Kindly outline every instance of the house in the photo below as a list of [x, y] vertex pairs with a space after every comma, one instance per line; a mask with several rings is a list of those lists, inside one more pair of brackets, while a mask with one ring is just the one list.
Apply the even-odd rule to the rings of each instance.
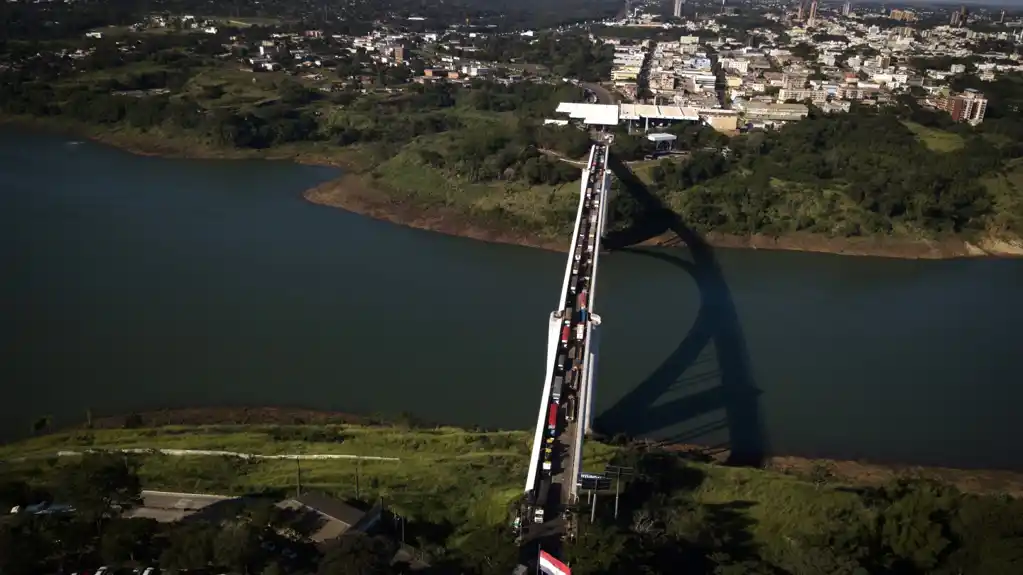
[[315, 515], [311, 518], [316, 520], [314, 530], [307, 536], [318, 545], [328, 543], [349, 532], [370, 532], [381, 520], [383, 509], [379, 503], [366, 511], [356, 504], [339, 500], [321, 493], [311, 492], [278, 503], [278, 507], [299, 511], [307, 511]]

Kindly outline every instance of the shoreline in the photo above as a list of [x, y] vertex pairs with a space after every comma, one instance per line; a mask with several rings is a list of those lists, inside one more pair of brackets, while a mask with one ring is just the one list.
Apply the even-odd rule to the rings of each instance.
[[[567, 253], [567, 239], [541, 236], [494, 222], [480, 223], [469, 214], [455, 208], [429, 207], [396, 201], [383, 190], [373, 185], [365, 174], [368, 170], [355, 159], [356, 152], [329, 145], [321, 152], [289, 146], [268, 150], [242, 150], [217, 147], [198, 142], [184, 142], [172, 136], [102, 129], [57, 118], [45, 118], [0, 116], [0, 126], [6, 124], [47, 131], [66, 136], [80, 137], [141, 156], [186, 159], [241, 160], [263, 159], [342, 169], [345, 173], [303, 192], [301, 196], [309, 202], [404, 226], [487, 242], [500, 243]], [[776, 237], [759, 234], [740, 236], [711, 232], [703, 235], [708, 244], [714, 248], [803, 252], [900, 259], [1023, 258], [1023, 246], [990, 237], [974, 243], [960, 239], [918, 240], [877, 237], [831, 237], [805, 233], [795, 233]], [[674, 235], [667, 234], [642, 242], [642, 246], [683, 247]]]
[[[368, 415], [285, 407], [213, 407], [143, 411], [130, 414], [94, 418], [90, 426], [74, 425], [48, 430], [44, 435], [99, 429], [123, 429], [132, 417], [131, 428], [226, 426], [273, 426], [348, 425], [391, 427], [407, 427], [409, 431], [442, 427], [462, 427], [405, 419], [409, 416]], [[932, 479], [955, 486], [964, 492], [982, 494], [1001, 493], [1023, 498], [1023, 471], [988, 469], [961, 469], [949, 467], [929, 466], [782, 455], [771, 455], [766, 457], [760, 469], [803, 477], [811, 477], [820, 466], [825, 466], [835, 479], [866, 487], [879, 486], [899, 478]], [[636, 439], [637, 444], [660, 447], [694, 460], [724, 464], [729, 452], [692, 444], [668, 444]], [[490, 429], [479, 431], [516, 431]], [[10, 442], [17, 443], [30, 438]]]

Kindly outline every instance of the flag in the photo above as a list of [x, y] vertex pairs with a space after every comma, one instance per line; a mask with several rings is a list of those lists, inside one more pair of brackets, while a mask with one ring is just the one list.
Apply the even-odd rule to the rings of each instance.
[[570, 569], [563, 563], [546, 552], [541, 550], [540, 553], [539, 565], [542, 572], [548, 575], [570, 575], [571, 573]]

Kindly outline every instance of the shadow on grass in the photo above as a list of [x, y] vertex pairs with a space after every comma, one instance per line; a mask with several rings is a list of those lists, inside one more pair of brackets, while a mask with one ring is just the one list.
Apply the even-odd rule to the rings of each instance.
[[[761, 466], [766, 448], [758, 401], [760, 392], [754, 384], [743, 334], [731, 294], [712, 248], [676, 214], [668, 208], [617, 158], [610, 156], [609, 167], [621, 182], [623, 191], [640, 209], [635, 225], [625, 230], [609, 232], [602, 245], [609, 250], [621, 250], [678, 267], [693, 277], [699, 290], [701, 303], [696, 321], [669, 357], [630, 392], [596, 419], [596, 427], [606, 434], [623, 433], [630, 436], [641, 436], [719, 410], [724, 410], [725, 420], [718, 425], [728, 428], [729, 444], [713, 447], [729, 451], [728, 463], [738, 465]], [[656, 402], [684, 376], [711, 343], [716, 353], [721, 385], [661, 404]], [[691, 260], [669, 252], [631, 246], [669, 233], [688, 247]], [[670, 439], [677, 442], [693, 436]]]

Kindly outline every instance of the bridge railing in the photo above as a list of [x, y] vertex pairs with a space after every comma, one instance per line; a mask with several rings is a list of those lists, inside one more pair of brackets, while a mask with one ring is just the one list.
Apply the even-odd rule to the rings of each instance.
[[579, 399], [577, 407], [577, 435], [572, 447], [574, 454], [569, 487], [572, 501], [576, 501], [579, 477], [582, 471], [583, 449], [584, 437], [590, 428], [594, 390], [593, 381], [596, 368], [596, 359], [599, 340], [599, 316], [595, 316], [595, 298], [598, 275], [598, 267], [600, 248], [600, 241], [603, 231], [603, 219], [606, 213], [605, 207], [609, 180], [607, 169], [607, 156], [610, 150], [604, 145], [602, 166], [605, 176], [599, 180], [594, 191], [594, 196], [600, 203], [594, 228], [594, 244], [588, 287], [588, 311], [592, 321], [586, 325], [586, 336], [584, 344], [579, 386]]
[[[610, 173], [607, 167], [610, 147], [605, 145], [602, 164], [603, 176], [598, 184], [597, 196], [600, 200], [595, 229], [595, 243], [589, 290], [589, 310], [591, 315], [596, 314], [596, 299], [599, 265], [599, 255], [605, 223], [610, 185]], [[585, 435], [591, 431], [593, 401], [595, 394], [593, 383], [595, 377], [599, 338], [598, 329], [593, 329], [588, 335], [586, 342], [586, 356], [587, 360], [586, 379], [587, 394], [582, 406], [584, 413], [580, 420]]]

